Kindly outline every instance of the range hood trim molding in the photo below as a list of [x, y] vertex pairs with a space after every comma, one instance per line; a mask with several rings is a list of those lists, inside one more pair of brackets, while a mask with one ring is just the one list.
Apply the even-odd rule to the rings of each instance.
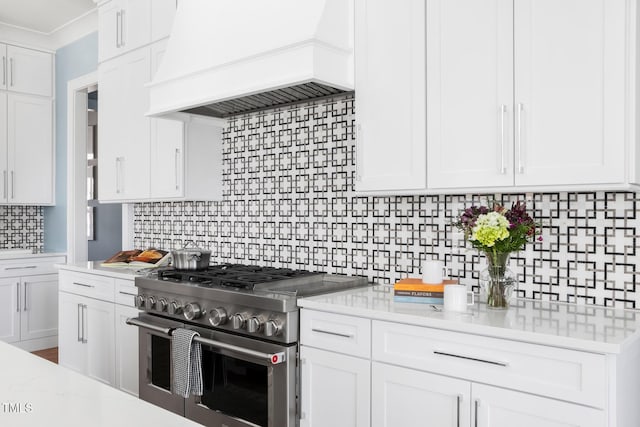
[[[305, 83], [313, 82], [322, 84], [346, 91], [354, 91], [353, 72], [353, 55], [350, 51], [337, 48], [319, 40], [309, 40], [294, 44], [249, 57], [162, 81], [154, 81], [148, 84], [150, 96], [150, 108], [146, 116], [161, 117], [192, 108], [245, 96]], [[202, 87], [211, 87], [210, 82], [227, 81], [229, 87], [236, 88], [227, 92], [210, 90], [203, 93]], [[265, 80], [262, 71], [266, 68], [283, 68], [282, 73], [270, 73], [279, 76], [278, 79]], [[348, 70], [345, 76], [335, 70]], [[259, 82], [249, 86], [245, 82]], [[330, 68], [322, 64], [332, 64]], [[342, 64], [337, 68], [335, 64]]]

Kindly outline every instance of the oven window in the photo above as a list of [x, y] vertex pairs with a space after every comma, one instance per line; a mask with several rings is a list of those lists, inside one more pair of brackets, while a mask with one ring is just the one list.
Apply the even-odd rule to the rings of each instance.
[[248, 421], [257, 425], [266, 427], [268, 423], [268, 370], [266, 366], [259, 365], [215, 353], [203, 347], [203, 395], [201, 399], [202, 404], [213, 410]]
[[171, 343], [170, 339], [154, 335], [151, 335], [151, 382], [156, 386], [171, 392]]

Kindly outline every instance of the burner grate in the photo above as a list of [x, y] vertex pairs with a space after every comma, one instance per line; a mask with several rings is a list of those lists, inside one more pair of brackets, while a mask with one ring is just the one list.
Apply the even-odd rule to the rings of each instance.
[[267, 283], [296, 277], [300, 277], [321, 274], [304, 270], [295, 270], [287, 268], [263, 267], [253, 265], [231, 264], [223, 264], [210, 267], [204, 270], [179, 270], [170, 267], [157, 270], [157, 277], [161, 280], [176, 282], [190, 282], [201, 286], [212, 287], [224, 287], [244, 289], [253, 289], [256, 284]]

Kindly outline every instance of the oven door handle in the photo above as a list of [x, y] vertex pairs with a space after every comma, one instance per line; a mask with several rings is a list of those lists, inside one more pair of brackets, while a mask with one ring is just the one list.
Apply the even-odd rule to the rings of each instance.
[[[286, 356], [284, 352], [272, 353], [265, 353], [226, 343], [201, 337], [202, 336], [194, 336], [194, 341], [217, 348], [229, 350], [236, 353], [265, 360], [275, 365], [286, 361]], [[174, 328], [166, 328], [142, 321], [137, 318], [128, 318], [126, 321], [127, 324], [144, 328], [156, 332], [161, 333], [167, 336], [171, 336]]]
[[285, 352], [274, 353], [270, 354], [249, 349], [206, 338], [199, 336], [194, 337], [194, 341], [217, 348], [229, 350], [241, 354], [265, 360], [275, 365], [282, 363], [286, 360]]
[[174, 328], [168, 328], [162, 327], [149, 323], [139, 320], [139, 318], [129, 318], [124, 322], [127, 324], [140, 327], [146, 329], [163, 334], [167, 336], [171, 336], [171, 333]]

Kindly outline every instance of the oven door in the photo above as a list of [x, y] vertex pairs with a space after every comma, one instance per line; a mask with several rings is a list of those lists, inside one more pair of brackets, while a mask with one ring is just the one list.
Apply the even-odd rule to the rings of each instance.
[[[193, 326], [147, 314], [141, 313], [138, 318], [128, 320], [129, 324], [139, 326], [139, 343], [140, 349], [139, 372], [140, 398], [210, 427], [245, 427], [249, 426], [272, 427], [297, 427], [297, 344], [283, 345]], [[173, 393], [173, 361], [171, 355], [171, 329], [182, 327], [197, 331], [200, 335], [197, 339], [202, 348], [203, 394], [185, 399]]]
[[173, 393], [173, 362], [171, 354], [171, 341], [170, 330], [184, 326], [182, 323], [146, 314], [141, 312], [138, 318], [129, 319], [127, 323], [139, 327], [139, 397], [144, 400], [184, 417], [184, 410], [185, 398]]
[[185, 413], [187, 417], [207, 426], [245, 427], [250, 426], [273, 427], [295, 427], [297, 422], [296, 399], [296, 372], [297, 344], [291, 344], [286, 346], [212, 330], [192, 327], [201, 335], [198, 340], [202, 347], [203, 381], [203, 396], [191, 396], [185, 403]]

